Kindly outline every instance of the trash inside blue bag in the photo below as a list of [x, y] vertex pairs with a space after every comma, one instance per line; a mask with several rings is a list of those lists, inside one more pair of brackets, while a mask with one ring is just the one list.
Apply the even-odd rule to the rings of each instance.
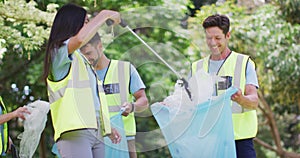
[[122, 111], [120, 111], [119, 114], [115, 115], [116, 116], [111, 117], [111, 126], [117, 130], [120, 134], [122, 139], [121, 138], [121, 142], [117, 144], [113, 144], [109, 138], [107, 137], [104, 138], [105, 148], [105, 158], [129, 158], [128, 146], [124, 128], [124, 124], [122, 118]]
[[234, 138], [230, 100], [231, 95], [235, 93], [238, 89], [230, 87], [226, 92], [215, 99], [207, 101], [194, 107], [195, 108], [179, 110], [176, 114], [172, 113], [171, 107], [166, 106], [158, 103], [151, 105], [151, 109], [154, 116], [163, 133], [172, 157], [177, 158], [236, 158], [236, 152]]

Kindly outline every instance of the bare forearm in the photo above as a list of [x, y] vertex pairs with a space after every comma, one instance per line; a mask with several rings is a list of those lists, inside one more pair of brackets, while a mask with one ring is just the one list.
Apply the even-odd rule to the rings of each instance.
[[237, 102], [245, 108], [250, 109], [256, 109], [258, 106], [258, 97], [253, 95], [247, 95], [249, 96], [244, 96]]
[[105, 22], [108, 19], [114, 19], [112, 20], [116, 23], [119, 23], [120, 21], [120, 17], [119, 13], [114, 11], [108, 10], [102, 10], [100, 13], [89, 22], [83, 26], [79, 32], [75, 36], [70, 39], [68, 46], [68, 52], [71, 53], [87, 43], [95, 34], [98, 30]]
[[148, 100], [144, 89], [141, 89], [139, 90], [133, 94], [136, 100], [134, 104], [135, 108], [134, 106], [134, 111], [137, 112], [141, 112], [147, 109], [149, 105], [148, 104]]
[[80, 45], [81, 46], [87, 43], [98, 30], [105, 22], [108, 18], [108, 15], [105, 14], [105, 11], [102, 11], [88, 23], [84, 26], [76, 36], [77, 40], [81, 42]]
[[2, 124], [9, 121], [17, 116], [14, 115], [14, 113], [8, 113], [6, 114], [0, 115], [0, 124]]
[[139, 90], [133, 94], [136, 100], [134, 103], [125, 102], [122, 106], [126, 109], [125, 110], [122, 115], [127, 116], [129, 113], [134, 112], [141, 112], [148, 108], [148, 100], [145, 93], [144, 89], [141, 89]]
[[135, 103], [134, 102], [135, 110], [133, 111], [137, 112], [141, 112], [147, 109], [149, 105], [148, 106], [148, 101], [146, 97], [142, 97], [138, 99], [137, 99]]
[[26, 119], [24, 115], [25, 114], [30, 114], [29, 110], [25, 107], [19, 107], [19, 108], [12, 112], [2, 115], [0, 115], [0, 124], [2, 124], [9, 121], [14, 118], [18, 117], [24, 120]]
[[236, 93], [231, 96], [231, 99], [239, 104], [245, 108], [250, 109], [256, 109], [258, 106], [258, 99], [257, 90], [255, 86], [251, 85], [246, 85], [245, 88], [245, 94], [242, 93], [241, 89], [239, 89]]

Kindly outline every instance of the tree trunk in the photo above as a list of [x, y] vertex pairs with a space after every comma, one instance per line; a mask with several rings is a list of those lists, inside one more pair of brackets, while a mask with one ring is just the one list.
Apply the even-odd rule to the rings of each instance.
[[258, 94], [260, 102], [259, 107], [259, 108], [263, 113], [266, 118], [267, 118], [269, 126], [270, 126], [271, 133], [273, 137], [274, 143], [275, 141], [276, 148], [275, 148], [271, 145], [258, 138], [255, 138], [254, 141], [264, 147], [275, 152], [276, 152], [276, 154], [282, 158], [299, 158], [300, 156], [300, 154], [293, 152], [289, 152], [284, 150], [281, 144], [281, 138], [276, 123], [273, 112], [272, 111], [269, 105], [266, 101], [262, 93], [259, 90]]
[[45, 139], [44, 132], [42, 132], [39, 145], [39, 157], [42, 158], [46, 158], [46, 154], [47, 156], [46, 151]]

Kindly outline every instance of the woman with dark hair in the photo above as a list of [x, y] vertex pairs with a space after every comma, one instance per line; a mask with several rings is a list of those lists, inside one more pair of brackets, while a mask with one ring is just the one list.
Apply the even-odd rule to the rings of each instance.
[[117, 131], [111, 128], [109, 118], [108, 108], [104, 92], [102, 87], [102, 83], [98, 80], [95, 72], [93, 68], [80, 52], [79, 48], [88, 42], [95, 34], [99, 28], [106, 20], [111, 19], [117, 25], [120, 21], [120, 13], [109, 10], [103, 10], [90, 21], [88, 20], [86, 10], [79, 6], [72, 4], [66, 4], [58, 10], [53, 23], [46, 51], [44, 70], [44, 78], [46, 81], [51, 111], [52, 122], [54, 129], [54, 137], [61, 157], [72, 158], [83, 158], [104, 157], [104, 149], [103, 136], [109, 136], [112, 142], [116, 143], [120, 142], [121, 137]]

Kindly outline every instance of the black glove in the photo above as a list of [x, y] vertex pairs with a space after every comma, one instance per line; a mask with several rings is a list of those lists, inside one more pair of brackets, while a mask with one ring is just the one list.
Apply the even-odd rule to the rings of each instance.
[[183, 85], [190, 99], [192, 100], [191, 95], [191, 94], [188, 83], [184, 78], [179, 79], [183, 81]]

